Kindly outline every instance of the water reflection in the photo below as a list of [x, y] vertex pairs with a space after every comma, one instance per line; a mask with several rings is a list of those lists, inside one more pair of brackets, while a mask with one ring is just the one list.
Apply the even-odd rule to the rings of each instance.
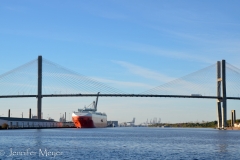
[[[5, 151], [5, 152], [15, 145], [16, 150], [19, 148], [24, 151], [28, 148], [36, 152], [40, 149], [49, 151], [53, 154], [62, 153], [57, 155], [57, 159], [75, 159], [80, 157], [80, 159], [167, 159], [230, 159], [237, 159], [239, 151], [239, 132], [229, 131], [220, 131], [212, 129], [191, 129], [141, 128], [107, 128], [103, 129], [44, 129], [24, 130], [0, 132], [0, 136], [1, 144], [0, 150]], [[22, 157], [12, 157], [16, 159], [25, 159]], [[37, 159], [42, 158], [37, 155], [33, 158]], [[3, 141], [2, 137], [8, 137]], [[0, 157], [0, 159], [4, 159], [4, 157]], [[29, 157], [27, 158], [31, 159], [34, 157]]]
[[35, 146], [41, 147], [42, 145], [42, 140], [43, 134], [42, 133], [42, 129], [36, 129], [34, 134], [33, 132], [34, 138], [34, 140]]

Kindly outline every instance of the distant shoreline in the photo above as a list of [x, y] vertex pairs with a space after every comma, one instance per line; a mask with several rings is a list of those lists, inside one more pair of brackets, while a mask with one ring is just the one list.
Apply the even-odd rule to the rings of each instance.
[[[210, 129], [219, 129], [215, 127], [158, 127], [154, 126], [150, 126], [148, 127], [157, 128], [200, 128], [205, 129], [203, 128]], [[240, 130], [240, 127], [226, 127], [225, 131], [226, 130]]]
[[[218, 129], [217, 126], [217, 121], [204, 122], [203, 120], [203, 122], [199, 122], [193, 123], [194, 122], [178, 123], [159, 123], [148, 125], [148, 127], [160, 127], [165, 126], [163, 127], [179, 128], [209, 128]], [[240, 127], [226, 127], [226, 130], [240, 130]], [[227, 126], [230, 126], [231, 122], [231, 120], [227, 120]], [[240, 120], [240, 119], [237, 119], [236, 122], [237, 124]]]

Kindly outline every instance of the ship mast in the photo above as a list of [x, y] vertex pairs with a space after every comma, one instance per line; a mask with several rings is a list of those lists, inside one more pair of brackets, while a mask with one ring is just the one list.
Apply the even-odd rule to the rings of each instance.
[[98, 99], [100, 92], [98, 92], [95, 105], [94, 107], [95, 111], [97, 111], [97, 107]]

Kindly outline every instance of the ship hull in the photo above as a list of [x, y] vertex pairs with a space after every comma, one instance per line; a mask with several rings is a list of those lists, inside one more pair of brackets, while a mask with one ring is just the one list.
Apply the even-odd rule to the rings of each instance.
[[73, 113], [72, 116], [72, 120], [76, 128], [102, 128], [107, 127], [107, 116], [93, 114], [91, 113]]

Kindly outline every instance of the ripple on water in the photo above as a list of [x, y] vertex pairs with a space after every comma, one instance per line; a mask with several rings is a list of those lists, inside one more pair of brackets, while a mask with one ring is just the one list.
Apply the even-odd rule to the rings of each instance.
[[[238, 159], [240, 150], [239, 144], [239, 132], [229, 131], [220, 131], [212, 129], [189, 129], [167, 128], [139, 128], [115, 128], [93, 129], [50, 129], [12, 130], [5, 130], [0, 132], [0, 139], [1, 145], [0, 150], [0, 159], [46, 159], [50, 158], [63, 159], [146, 159]], [[14, 155], [10, 156], [10, 149], [16, 152], [20, 152], [25, 155]], [[26, 155], [27, 149], [30, 152], [36, 152], [36, 155]], [[45, 155], [45, 151], [53, 154], [51, 155]], [[5, 155], [1, 155], [4, 151]]]

